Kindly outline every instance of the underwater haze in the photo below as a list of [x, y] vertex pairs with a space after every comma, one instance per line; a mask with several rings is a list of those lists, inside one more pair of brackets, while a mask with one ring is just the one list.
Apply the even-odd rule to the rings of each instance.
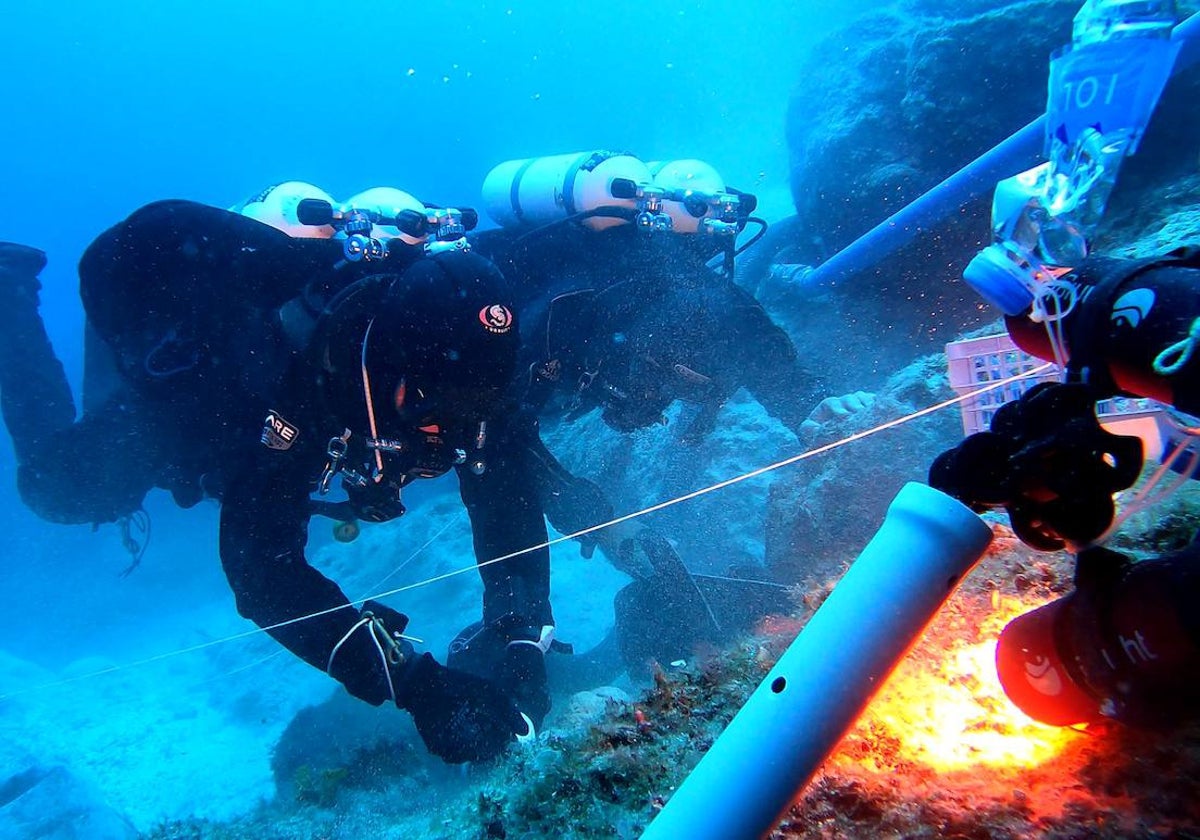
[[[527, 355], [535, 349], [603, 348], [669, 380], [662, 393], [627, 384], [590, 357], [541, 408], [539, 434], [599, 518], [637, 514], [594, 543], [549, 532], [555, 637], [574, 650], [546, 655], [553, 706], [540, 737], [490, 762], [448, 765], [429, 752], [409, 713], [363, 702], [240, 616], [220, 555], [216, 500], [181, 509], [164, 489], [148, 493], [144, 519], [90, 526], [45, 522], [21, 500], [14, 446], [0, 446], [0, 840], [343, 840], [369, 838], [639, 838], [876, 532], [894, 496], [963, 438], [970, 410], [953, 402], [946, 343], [1003, 334], [1002, 314], [963, 280], [963, 267], [990, 242], [993, 173], [940, 217], [902, 226], [883, 258], [810, 285], [824, 262], [1045, 112], [1049, 57], [1069, 42], [1081, 0], [669, 0], [305, 3], [286, 1], [0, 3], [0, 241], [44, 250], [39, 311], [78, 403], [84, 386], [84, 318], [78, 265], [88, 246], [145, 205], [174, 198], [228, 210], [275, 183], [309, 181], [341, 202], [370, 187], [395, 187], [437, 207], [480, 208], [475, 254], [512, 235], [502, 270], [531, 277], [514, 307], [540, 327], [517, 366], [557, 383], [559, 360]], [[770, 835], [778, 840], [841, 837], [1192, 837], [1200, 833], [1200, 738], [1194, 725], [1174, 737], [1042, 727], [1019, 713], [993, 678], [995, 637], [1010, 619], [1071, 591], [1073, 555], [1028, 549], [996, 511], [984, 517], [997, 538], [919, 645]], [[703, 239], [624, 227], [628, 240], [551, 221], [531, 240], [483, 214], [485, 176], [502, 162], [598, 150], [625, 152], [644, 161], [702, 160], [758, 206], [724, 258]], [[459, 631], [481, 618], [477, 549], [456, 480], [445, 476], [404, 486], [405, 516], [356, 531], [314, 515], [304, 558], [356, 603], [377, 596], [411, 619], [406, 630], [442, 663]], [[1170, 82], [1138, 154], [1127, 162], [1096, 237], [1100, 253], [1145, 257], [1200, 240], [1200, 64]], [[28, 296], [0, 244], [0, 382], [16, 394], [23, 355]], [[1129, 551], [1157, 552], [1200, 523], [1200, 493], [1190, 483], [1167, 514], [1131, 518], [1117, 537]], [[52, 463], [71, 477], [49, 508], [102, 477], [101, 454], [154, 452], [145, 429], [114, 428], [97, 449]], [[367, 371], [373, 309], [351, 347], [355, 413], [365, 390], [376, 452], [391, 441], [375, 430]], [[279, 336], [232, 312], [215, 320], [254, 352]], [[153, 356], [177, 345], [145, 328], [131, 379], [159, 379]], [[299, 241], [223, 211], [257, 238], [238, 241], [239, 260], [272, 234], [289, 249]], [[555, 517], [563, 534], [590, 524], [564, 501]], [[187, 298], [223, 305], [231, 289], [215, 285]], [[106, 328], [146, 326], [114, 305]], [[117, 302], [137, 314], [159, 301], [131, 293]], [[247, 531], [272, 538], [268, 504]], [[253, 312], [284, 322], [278, 300]], [[135, 242], [130, 250], [156, 260], [155, 243]], [[1013, 174], [1042, 160], [1030, 149]], [[404, 407], [404, 377], [389, 397]]]
[[[52, 340], [78, 394], [82, 374], [81, 309], [75, 263], [92, 238], [147, 202], [174, 197], [229, 207], [268, 185], [291, 179], [307, 180], [342, 198], [375, 185], [395, 186], [438, 204], [477, 205], [483, 177], [502, 160], [594, 148], [629, 149], [645, 159], [695, 156], [711, 162], [733, 186], [775, 197], [780, 212], [786, 212], [787, 157], [782, 120], [805, 53], [821, 34], [873, 4], [760, 2], [733, 9], [711, 1], [674, 4], [622, 2], [564, 4], [548, 2], [497, 3], [357, 3], [352, 10], [286, 2], [142, 3], [48, 5], [5, 3], [0, 48], [7, 111], [0, 143], [0, 179], [5, 203], [0, 237], [47, 251], [42, 310]], [[32, 541], [40, 554], [66, 537], [26, 516], [9, 484], [3, 488], [15, 538]], [[11, 610], [53, 611], [69, 625], [95, 601], [88, 596], [68, 607], [48, 596], [13, 599]], [[87, 558], [104, 539], [61, 550], [85, 587], [99, 585]], [[5, 568], [18, 592], [38, 564], [21, 562]], [[211, 550], [177, 561], [219, 575]], [[17, 646], [30, 655], [59, 643], [44, 638]], [[180, 524], [209, 541], [212, 531], [185, 515]], [[124, 635], [142, 636], [134, 624]]]
[[[318, 4], [224, 1], [209, 3], [1, 3], [0, 61], [5, 93], [0, 145], [0, 239], [32, 245], [48, 253], [40, 311], [77, 396], [82, 378], [82, 316], [75, 265], [90, 240], [140, 206], [162, 198], [185, 198], [225, 208], [279, 180], [307, 179], [341, 198], [375, 185], [396, 186], [433, 202], [473, 206], [487, 170], [504, 160], [594, 148], [629, 149], [643, 158], [698, 157], [713, 163], [728, 181], [787, 212], [786, 106], [804, 57], [818, 37], [874, 4], [769, 2], [464, 2]], [[153, 531], [144, 561], [128, 578], [120, 576], [130, 561], [115, 527], [54, 526], [25, 510], [15, 492], [12, 453], [5, 447], [0, 459], [0, 514], [6, 547], [0, 578], [3, 629], [0, 725], [9, 750], [4, 767], [68, 767], [70, 793], [55, 792], [62, 804], [80, 797], [83, 811], [45, 812], [46, 825], [61, 817], [63, 836], [94, 837], [78, 820], [88, 808], [145, 832], [166, 819], [236, 816], [275, 794], [269, 758], [274, 741], [295, 710], [341, 689], [260, 638], [205, 649], [204, 644], [253, 629], [237, 615], [217, 557], [215, 505], [179, 511], [165, 494], [153, 493], [148, 502]], [[572, 639], [587, 645], [604, 636], [619, 575], [609, 570], [608, 604], [570, 581], [573, 556], [556, 568], [557, 611], [573, 620]], [[333, 562], [347, 569], [391, 540], [377, 578], [435, 534], [453, 512], [431, 523], [418, 508], [398, 524], [370, 532]], [[408, 612], [440, 622], [438, 654], [478, 601], [478, 583], [468, 577]], [[470, 561], [465, 517], [414, 576]], [[431, 506], [455, 489], [442, 483], [415, 496]], [[126, 669], [126, 664], [200, 646], [201, 650]], [[332, 543], [324, 527], [309, 548], [322, 553]]]
[[[821, 34], [875, 4], [754, 2], [736, 8], [717, 3], [546, 3], [363, 3], [347, 9], [284, 2], [184, 4], [143, 3], [46, 5], [6, 3], [0, 55], [7, 87], [2, 172], [7, 205], [6, 236], [51, 251], [50, 289], [74, 289], [71, 267], [88, 241], [104, 228], [151, 200], [177, 196], [227, 207], [270, 184], [291, 179], [309, 180], [340, 198], [375, 185], [397, 186], [428, 201], [467, 204], [477, 201], [484, 174], [504, 160], [594, 148], [629, 149], [643, 158], [701, 156], [742, 190], [782, 189], [788, 176], [782, 119], [803, 58]], [[46, 302], [53, 329], [76, 297], [66, 292]], [[56, 343], [70, 360], [73, 329]]]

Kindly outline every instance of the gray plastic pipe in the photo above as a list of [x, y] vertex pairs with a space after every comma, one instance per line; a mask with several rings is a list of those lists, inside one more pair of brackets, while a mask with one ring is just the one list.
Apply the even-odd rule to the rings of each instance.
[[[1043, 159], [1045, 119], [1044, 114], [952, 175], [863, 235], [805, 276], [802, 282], [805, 286], [844, 280], [851, 275], [872, 267], [938, 222], [982, 195], [989, 194], [997, 182], [1034, 166]], [[1177, 25], [1172, 32], [1172, 39], [1184, 42], [1173, 68], [1172, 76], [1194, 64], [1200, 57], [1200, 13], [1195, 13]]]
[[641, 840], [751, 840], [767, 834], [861, 712], [863, 708], [991, 541], [992, 531], [982, 519], [952, 497], [919, 483], [906, 484], [891, 503], [882, 526], [810, 621], [644, 833]]

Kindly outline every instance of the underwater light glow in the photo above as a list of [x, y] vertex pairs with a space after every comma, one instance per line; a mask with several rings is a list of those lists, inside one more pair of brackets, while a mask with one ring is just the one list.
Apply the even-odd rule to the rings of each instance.
[[981, 766], [1017, 768], [1037, 767], [1058, 755], [1066, 746], [1084, 736], [1077, 730], [1040, 724], [1020, 711], [1005, 695], [996, 673], [995, 654], [998, 633], [1010, 620], [1045, 603], [1005, 597], [993, 592], [990, 611], [978, 616], [980, 643], [951, 642], [947, 647], [925, 645], [913, 652], [887, 682], [860, 719], [849, 741], [858, 743], [858, 748], [837, 753], [835, 762], [886, 769], [894, 757], [940, 772], [963, 770]]

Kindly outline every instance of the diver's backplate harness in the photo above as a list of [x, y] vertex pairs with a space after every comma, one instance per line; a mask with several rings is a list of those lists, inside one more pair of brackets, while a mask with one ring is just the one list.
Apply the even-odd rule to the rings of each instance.
[[[469, 463], [470, 471], [479, 476], [486, 471], [484, 448], [487, 438], [487, 421], [480, 421], [477, 426], [473, 452], [469, 453], [462, 447], [450, 448], [439, 431], [423, 429], [410, 440], [379, 438], [372, 434], [360, 443], [367, 457], [359, 457], [363, 452], [352, 454], [352, 434], [349, 428], [329, 439], [326, 451], [327, 460], [318, 480], [317, 493], [325, 496], [331, 491], [333, 478], [340, 478], [342, 487], [352, 499], [357, 516], [368, 521], [386, 521], [407, 512], [402, 500], [402, 489], [415, 479], [439, 477], [453, 467]], [[408, 463], [397, 468], [398, 476], [385, 469], [384, 453], [408, 458]]]
[[[397, 438], [381, 436], [366, 354], [374, 318], [368, 320], [362, 338], [359, 363], [368, 434], [357, 441], [348, 427], [328, 438], [325, 465], [316, 481], [319, 495], [328, 495], [334, 479], [339, 477], [360, 518], [379, 522], [405, 513], [400, 490], [414, 479], [439, 477], [454, 466], [465, 464], [478, 476], [486, 470], [484, 450], [487, 439], [487, 422], [481, 420], [467, 436], [471, 447], [452, 447], [443, 429], [433, 425], [414, 429]], [[304, 199], [298, 203], [297, 216], [305, 225], [329, 225], [345, 236], [342, 243], [344, 260], [336, 268], [350, 264], [379, 262], [396, 253], [395, 240], [372, 237], [375, 226], [392, 226], [419, 244], [425, 255], [471, 250], [465, 234], [476, 226], [479, 217], [475, 210], [427, 206], [421, 211], [410, 209], [360, 209], [350, 206], [336, 207], [321, 199]], [[318, 314], [307, 323], [288, 330], [294, 344], [304, 345], [324, 354], [331, 329], [347, 312], [361, 311], [365, 297], [372, 300], [382, 288], [381, 276], [362, 277], [333, 294]], [[401, 462], [393, 469], [385, 469], [385, 453]], [[416, 245], [402, 240], [402, 248], [413, 249]]]
[[[465, 447], [454, 447], [445, 430], [437, 425], [428, 425], [405, 431], [402, 436], [386, 437], [380, 434], [370, 372], [365, 358], [371, 331], [375, 322], [372, 317], [364, 332], [360, 356], [360, 375], [368, 432], [356, 450], [352, 443], [352, 432], [347, 428], [329, 439], [326, 450], [327, 460], [319, 478], [317, 488], [319, 494], [326, 496], [335, 477], [340, 477], [342, 486], [360, 508], [366, 505], [365, 519], [391, 519], [403, 514], [402, 488], [416, 479], [439, 477], [453, 467], [469, 463], [469, 468], [475, 475], [482, 475], [487, 467], [484, 450], [488, 439], [487, 420], [477, 421], [471, 433], [470, 453]], [[385, 453], [397, 461], [394, 469], [386, 469]], [[371, 516], [371, 510], [379, 511], [379, 516]]]
[[345, 236], [342, 247], [346, 262], [379, 261], [388, 257], [388, 241], [371, 235], [375, 226], [392, 226], [407, 236], [422, 240], [425, 253], [431, 255], [448, 251], [465, 251], [471, 248], [465, 234], [478, 224], [478, 213], [470, 208], [447, 208], [428, 206], [421, 210], [395, 208], [391, 210], [361, 209], [350, 206], [336, 207], [322, 199], [306, 198], [297, 204], [297, 216], [301, 224], [315, 226], [329, 225]]

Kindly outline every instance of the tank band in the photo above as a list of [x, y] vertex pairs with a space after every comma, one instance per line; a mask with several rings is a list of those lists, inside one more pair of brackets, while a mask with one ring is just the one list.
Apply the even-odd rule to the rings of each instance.
[[521, 208], [519, 191], [522, 180], [527, 171], [537, 159], [535, 158], [530, 158], [521, 165], [515, 174], [512, 181], [510, 189], [510, 201], [513, 212], [518, 221], [525, 222], [523, 209]]
[[568, 168], [565, 174], [562, 189], [564, 208], [568, 216], [573, 216], [578, 212], [574, 201], [574, 181], [580, 171], [584, 169], [592, 169], [597, 164], [592, 162], [596, 153], [588, 152], [580, 155]]

